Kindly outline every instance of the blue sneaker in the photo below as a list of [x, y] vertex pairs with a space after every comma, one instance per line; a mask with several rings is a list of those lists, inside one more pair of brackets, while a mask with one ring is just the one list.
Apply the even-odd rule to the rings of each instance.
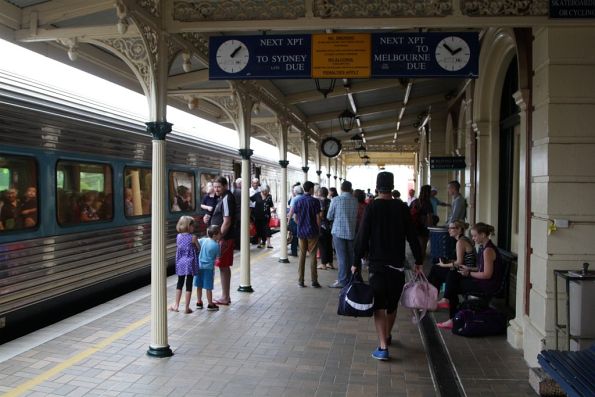
[[376, 350], [372, 352], [372, 357], [378, 360], [385, 361], [389, 360], [389, 354], [388, 349], [384, 350], [383, 350], [379, 347], [378, 346]]

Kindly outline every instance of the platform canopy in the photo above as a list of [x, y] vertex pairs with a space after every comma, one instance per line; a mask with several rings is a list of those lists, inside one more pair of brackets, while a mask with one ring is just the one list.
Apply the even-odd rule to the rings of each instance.
[[[172, 61], [167, 84], [169, 104], [189, 111], [198, 116], [231, 127], [232, 123], [222, 109], [201, 98], [229, 95], [233, 87], [229, 80], [209, 80], [209, 37], [247, 35], [278, 35], [393, 32], [414, 33], [459, 31], [481, 33], [499, 15], [514, 16], [509, 23], [518, 25], [520, 16], [533, 24], [547, 23], [547, 6], [540, 0], [523, 9], [522, 4], [506, 10], [498, 10], [470, 1], [430, 0], [423, 1], [403, 0], [382, 1], [262, 0], [223, 1], [217, 0], [135, 0], [0, 0], [0, 21], [3, 37], [61, 61], [70, 62], [67, 57], [76, 58], [72, 65], [141, 92], [139, 78], [123, 60], [107, 48], [115, 48], [127, 54], [128, 63], [135, 63], [135, 40], [142, 38], [149, 43], [156, 31], [168, 33]], [[373, 79], [339, 78], [326, 97], [321, 93], [332, 81], [322, 78], [319, 91], [314, 79], [264, 79], [238, 82], [259, 95], [252, 117], [252, 136], [273, 144], [277, 142], [273, 126], [280, 115], [290, 122], [288, 151], [298, 154], [302, 151], [301, 139], [306, 135], [310, 141], [309, 157], [314, 160], [317, 155], [316, 145], [329, 135], [341, 139], [343, 146], [342, 160], [348, 165], [361, 165], [366, 154], [372, 164], [412, 164], [419, 147], [419, 128], [427, 116], [444, 119], [449, 108], [460, 96], [469, 79], [403, 76]], [[340, 127], [338, 115], [347, 109], [355, 115], [354, 128], [346, 133]], [[507, 25], [506, 19], [498, 19], [498, 25]]]

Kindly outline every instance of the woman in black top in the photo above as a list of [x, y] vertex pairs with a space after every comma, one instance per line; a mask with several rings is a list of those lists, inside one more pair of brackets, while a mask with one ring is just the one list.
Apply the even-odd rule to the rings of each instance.
[[416, 229], [422, 252], [422, 257], [425, 259], [429, 234], [428, 226], [432, 226], [432, 221], [433, 211], [430, 198], [431, 198], [431, 185], [425, 185], [421, 187], [419, 197], [412, 202], [410, 206], [410, 209], [414, 225]]
[[441, 286], [445, 281], [450, 270], [458, 271], [461, 266], [465, 266], [472, 269], [476, 268], [476, 254], [473, 242], [464, 234], [469, 225], [457, 219], [456, 221], [450, 223], [448, 227], [449, 236], [457, 240], [455, 248], [456, 256], [455, 260], [447, 260], [447, 258], [440, 258], [439, 262], [433, 266], [428, 276], [428, 281], [439, 290]]
[[321, 187], [319, 190], [318, 195], [321, 202], [321, 210], [322, 214], [320, 228], [319, 244], [320, 258], [320, 263], [319, 269], [334, 269], [333, 262], [333, 253], [331, 229], [331, 224], [327, 217], [328, 210], [330, 206], [331, 201], [328, 197], [329, 191], [326, 187]]
[[275, 211], [274, 205], [270, 191], [269, 186], [263, 186], [260, 191], [261, 197], [263, 201], [264, 221], [264, 234], [266, 238], [262, 240], [263, 244], [266, 242], [267, 248], [274, 248], [271, 244], [271, 231], [269, 226], [271, 217], [271, 212]]
[[207, 225], [217, 203], [218, 198], [215, 193], [212, 183], [208, 182], [206, 185], [206, 193], [203, 197], [201, 204], [201, 208], [204, 212], [203, 222]]

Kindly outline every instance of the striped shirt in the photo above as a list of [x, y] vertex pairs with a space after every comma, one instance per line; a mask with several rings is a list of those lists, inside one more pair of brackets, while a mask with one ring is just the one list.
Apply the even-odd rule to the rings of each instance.
[[321, 212], [321, 206], [320, 201], [309, 194], [305, 194], [295, 203], [294, 210], [297, 220], [297, 236], [301, 239], [311, 239], [319, 236], [319, 223], [318, 218]]
[[350, 192], [342, 192], [341, 195], [332, 200], [327, 217], [331, 221], [333, 222], [331, 232], [333, 236], [348, 240], [354, 240], [356, 231], [358, 207], [358, 201]]

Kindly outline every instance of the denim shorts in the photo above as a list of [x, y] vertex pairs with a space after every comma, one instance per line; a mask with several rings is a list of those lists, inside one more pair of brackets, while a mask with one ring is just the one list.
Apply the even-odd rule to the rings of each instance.
[[200, 288], [208, 290], [212, 290], [214, 285], [214, 269], [199, 269], [198, 274], [194, 276], [193, 283], [194, 287]]

